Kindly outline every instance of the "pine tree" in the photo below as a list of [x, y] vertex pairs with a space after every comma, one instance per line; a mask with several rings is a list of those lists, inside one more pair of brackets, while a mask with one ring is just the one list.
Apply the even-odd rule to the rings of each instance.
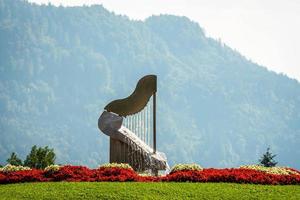
[[276, 166], [277, 163], [279, 163], [274, 161], [274, 157], [276, 157], [276, 155], [273, 155], [270, 151], [270, 147], [268, 147], [266, 153], [264, 154], [263, 155], [259, 161], [261, 165], [263, 165], [265, 167], [272, 167]]
[[16, 153], [14, 152], [13, 152], [10, 157], [10, 158], [7, 159], [8, 164], [14, 165], [17, 166], [21, 166], [22, 164], [22, 160], [19, 158], [18, 158]]

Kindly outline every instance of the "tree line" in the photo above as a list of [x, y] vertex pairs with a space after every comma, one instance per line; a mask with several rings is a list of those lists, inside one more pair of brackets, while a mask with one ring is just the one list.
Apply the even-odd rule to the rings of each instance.
[[10, 156], [7, 160], [7, 163], [12, 165], [19, 166], [26, 166], [32, 168], [39, 169], [43, 169], [50, 165], [51, 165], [55, 164], [56, 154], [55, 156], [54, 149], [49, 148], [48, 146], [42, 147], [37, 147], [35, 144], [31, 149], [30, 153], [27, 155], [25, 160], [23, 161], [19, 158], [15, 152], [12, 152]]
[[[39, 169], [43, 169], [50, 165], [56, 164], [55, 163], [55, 159], [56, 157], [53, 149], [48, 148], [48, 146], [42, 147], [37, 147], [35, 144], [31, 149], [30, 153], [27, 155], [25, 160], [23, 161], [19, 158], [15, 152], [13, 152], [7, 160], [7, 163], [12, 165], [19, 166], [26, 166], [32, 168]], [[276, 156], [276, 154], [272, 154], [270, 151], [270, 147], [268, 147], [266, 152], [263, 154], [259, 160], [259, 165], [266, 167], [275, 167], [277, 163], [274, 159]], [[1, 168], [3, 166], [1, 165], [0, 165]]]

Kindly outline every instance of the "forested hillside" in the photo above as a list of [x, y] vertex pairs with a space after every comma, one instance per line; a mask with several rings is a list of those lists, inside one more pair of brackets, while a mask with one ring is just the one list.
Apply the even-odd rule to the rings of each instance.
[[48, 146], [56, 150], [58, 164], [81, 164], [93, 167], [108, 161], [108, 137], [98, 131], [97, 120], [105, 105], [112, 100], [128, 96], [133, 90], [138, 79], [145, 74], [152, 73], [158, 75], [158, 137], [158, 150], [165, 152], [171, 165], [180, 162], [196, 162], [205, 167], [229, 167], [243, 164], [256, 163], [260, 155], [270, 146], [280, 164], [300, 168], [300, 85], [297, 81], [270, 71], [248, 60], [236, 51], [218, 41], [208, 38], [201, 27], [187, 18], [168, 15], [153, 16], [143, 21], [133, 21], [125, 16], [115, 15], [101, 6], [66, 7], [40, 6], [19, 0], [0, 0], [0, 163], [3, 164], [13, 150], [23, 159], [33, 144]]

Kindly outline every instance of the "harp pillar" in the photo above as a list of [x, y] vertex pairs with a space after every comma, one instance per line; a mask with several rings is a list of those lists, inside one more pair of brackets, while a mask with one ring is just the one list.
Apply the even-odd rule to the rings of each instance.
[[153, 152], [156, 153], [156, 90], [153, 95]]

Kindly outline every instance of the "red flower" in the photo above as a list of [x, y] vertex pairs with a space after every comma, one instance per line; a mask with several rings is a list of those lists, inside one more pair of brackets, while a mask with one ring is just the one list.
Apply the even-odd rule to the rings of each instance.
[[[161, 181], [188, 182], [222, 182], [241, 183], [264, 184], [270, 184], [275, 185], [279, 184], [283, 185], [296, 184], [300, 184], [300, 174], [280, 175], [270, 174], [251, 169], [214, 169], [212, 168], [200, 170], [192, 170], [176, 171], [164, 176], [159, 177], [151, 176], [139, 176], [136, 172], [131, 169], [127, 169], [115, 167], [108, 168], [106, 167], [102, 167], [98, 169], [92, 169], [82, 166], [63, 166], [57, 171], [46, 171], [34, 169], [25, 171], [7, 172], [0, 172], [0, 183], [4, 184], [7, 183], [30, 182], [59, 181], [72, 181], [76, 182], [81, 181], [117, 181], [121, 182], [126, 181], [153, 182]], [[291, 170], [297, 171], [298, 170], [290, 169]]]
[[138, 175], [131, 169], [127, 169], [115, 167], [110, 167], [112, 168], [101, 168], [94, 170], [94, 174], [93, 177], [95, 181], [135, 181], [138, 179]]
[[33, 170], [17, 171], [13, 172], [9, 172], [5, 173], [6, 178], [5, 178], [3, 182], [1, 181], [3, 183], [11, 183], [28, 182], [36, 182], [34, 181], [41, 182], [46, 181], [46, 179], [43, 175], [43, 171], [42, 170], [32, 169]]

